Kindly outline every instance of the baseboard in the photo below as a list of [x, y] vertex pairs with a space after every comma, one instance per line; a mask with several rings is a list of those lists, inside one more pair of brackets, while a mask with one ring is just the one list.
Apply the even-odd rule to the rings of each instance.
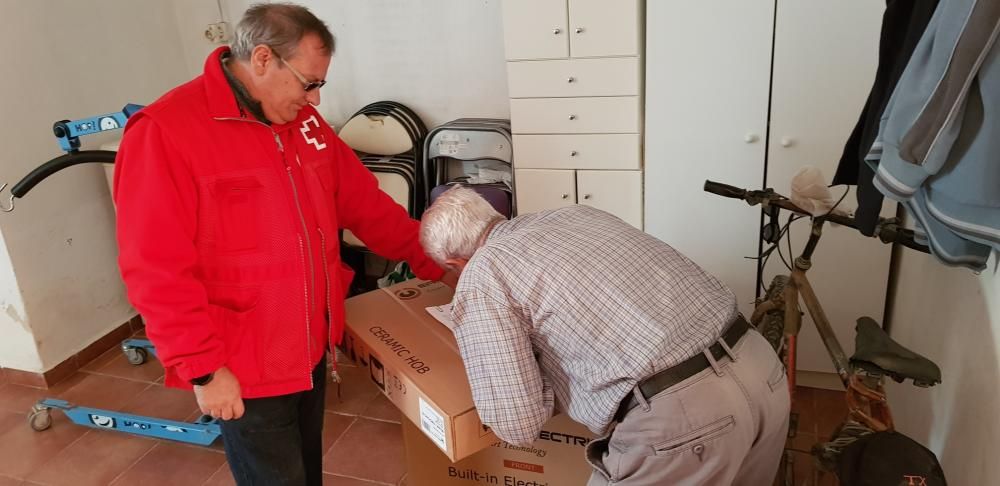
[[805, 387], [825, 389], [839, 391], [844, 391], [843, 385], [838, 375], [833, 373], [798, 370], [796, 373], [796, 385]]
[[0, 383], [9, 383], [38, 388], [48, 388], [66, 379], [88, 363], [107, 351], [119, 345], [122, 341], [142, 329], [144, 325], [140, 316], [135, 316], [92, 343], [79, 352], [69, 357], [51, 369], [42, 373], [32, 372], [10, 368], [0, 368]]

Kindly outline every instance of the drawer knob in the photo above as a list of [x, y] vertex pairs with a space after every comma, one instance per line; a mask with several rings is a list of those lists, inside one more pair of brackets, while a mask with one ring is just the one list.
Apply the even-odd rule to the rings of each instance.
[[744, 137], [744, 141], [748, 144], [757, 142], [759, 140], [759, 136], [757, 134], [751, 133], [747, 133]]
[[575, 120], [577, 118], [576, 115], [571, 114], [571, 115], [568, 116], [568, 119], [571, 120]]
[[552, 31], [553, 34], [556, 35], [560, 34], [562, 32], [561, 29], [557, 28], [554, 28]]
[[565, 194], [561, 194], [561, 199], [568, 199], [569, 195], [564, 193]]
[[575, 77], [568, 77], [567, 80], [568, 83], [572, 83], [576, 81]]
[[589, 200], [591, 197], [591, 195], [589, 194], [585, 194], [583, 198], [586, 200]]
[[582, 27], [578, 27], [575, 29], [575, 33], [580, 34], [584, 32], [584, 29]]
[[571, 157], [574, 157], [578, 155], [578, 152], [574, 150], [575, 151], [571, 151], [570, 154]]
[[781, 146], [786, 148], [792, 146], [794, 143], [794, 139], [790, 138], [792, 137], [781, 137], [780, 144]]

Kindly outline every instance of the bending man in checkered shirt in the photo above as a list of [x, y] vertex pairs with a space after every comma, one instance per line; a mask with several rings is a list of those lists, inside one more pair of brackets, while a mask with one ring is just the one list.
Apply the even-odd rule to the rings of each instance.
[[443, 266], [461, 272], [454, 300], [455, 332], [480, 417], [501, 439], [516, 445], [531, 445], [555, 409], [565, 413], [600, 436], [587, 446], [587, 458], [594, 469], [589, 485], [766, 485], [772, 482], [784, 443], [789, 413], [789, 398], [783, 368], [769, 344], [738, 315], [734, 294], [715, 278], [664, 243], [599, 210], [585, 206], [573, 206], [516, 217], [508, 222], [472, 189], [458, 187], [441, 195], [423, 216], [420, 236], [425, 252]]

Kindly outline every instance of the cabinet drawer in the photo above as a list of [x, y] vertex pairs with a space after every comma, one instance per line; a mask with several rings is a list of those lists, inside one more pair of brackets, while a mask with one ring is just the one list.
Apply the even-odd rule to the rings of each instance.
[[514, 163], [516, 168], [560, 169], [604, 169], [637, 170], [641, 168], [640, 157], [640, 134], [591, 134], [589, 135], [513, 135], [514, 151]]
[[525, 169], [523, 170], [515, 170], [515, 179], [518, 214], [525, 214], [572, 205], [576, 202], [576, 190], [575, 171], [569, 170], [541, 170]]
[[642, 173], [638, 171], [600, 171], [582, 170], [576, 172], [578, 203], [588, 205], [603, 210], [620, 218], [638, 229], [642, 229]]
[[639, 133], [639, 97], [604, 97], [602, 98], [555, 98], [533, 99], [510, 99], [512, 130], [518, 134], [562, 134], [585, 133]]
[[574, 97], [593, 96], [639, 96], [639, 62], [637, 57], [625, 58], [588, 59], [508, 62], [507, 67], [509, 94], [511, 98]]

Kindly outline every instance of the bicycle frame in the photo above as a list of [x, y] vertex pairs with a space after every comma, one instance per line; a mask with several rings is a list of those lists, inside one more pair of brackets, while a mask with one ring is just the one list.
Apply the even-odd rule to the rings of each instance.
[[803, 253], [796, 258], [782, 297], [783, 302], [765, 301], [755, 308], [751, 321], [756, 326], [767, 312], [784, 306], [784, 327], [786, 366], [790, 394], [794, 400], [796, 369], [797, 338], [802, 326], [802, 315], [799, 305], [800, 296], [811, 317], [823, 343], [845, 388], [850, 416], [875, 431], [894, 430], [894, 425], [882, 384], [882, 379], [861, 374], [852, 367], [806, 275], [812, 264], [811, 259], [821, 237], [826, 220], [822, 217], [817, 217], [812, 220], [810, 236]]

